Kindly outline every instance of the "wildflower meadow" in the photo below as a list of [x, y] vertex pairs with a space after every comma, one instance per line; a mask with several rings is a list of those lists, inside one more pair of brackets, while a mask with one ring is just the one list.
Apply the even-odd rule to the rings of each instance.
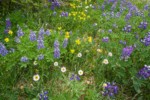
[[0, 100], [150, 100], [150, 0], [0, 0]]

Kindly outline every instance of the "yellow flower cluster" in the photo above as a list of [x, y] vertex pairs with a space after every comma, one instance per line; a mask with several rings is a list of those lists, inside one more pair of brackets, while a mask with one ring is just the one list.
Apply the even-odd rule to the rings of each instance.
[[73, 19], [87, 20], [85, 19], [90, 18], [90, 16], [88, 16], [83, 12], [78, 12], [72, 11], [74, 12], [69, 13], [69, 17], [70, 16], [76, 17]]
[[76, 8], [76, 4], [74, 3], [70, 3], [70, 7], [74, 8], [75, 9]]

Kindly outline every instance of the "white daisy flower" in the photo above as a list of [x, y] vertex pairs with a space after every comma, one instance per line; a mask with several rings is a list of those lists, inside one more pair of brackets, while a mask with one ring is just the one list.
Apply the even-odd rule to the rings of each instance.
[[34, 65], [36, 66], [38, 64], [37, 61], [34, 61], [33, 64]]
[[81, 70], [79, 70], [78, 73], [80, 76], [83, 75], [83, 71]]
[[58, 62], [54, 62], [54, 66], [58, 66]]
[[102, 63], [104, 64], [108, 64], [109, 63], [107, 59], [104, 59]]
[[112, 57], [112, 53], [110, 52], [109, 51], [108, 56]]
[[77, 57], [82, 57], [82, 53], [78, 53]]
[[33, 76], [33, 80], [36, 81], [38, 81], [40, 78], [41, 77], [37, 74]]
[[62, 73], [66, 72], [66, 67], [62, 67], [61, 70], [61, 72], [64, 72]]

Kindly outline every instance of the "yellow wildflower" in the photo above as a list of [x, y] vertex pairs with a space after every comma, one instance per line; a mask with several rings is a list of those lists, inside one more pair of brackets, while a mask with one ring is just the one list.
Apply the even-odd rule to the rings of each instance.
[[77, 15], [77, 12], [72, 12], [72, 15], [75, 16]]
[[70, 33], [68, 32], [65, 33], [65, 38], [69, 38], [70, 37]]
[[61, 30], [62, 28], [63, 27], [58, 27], [58, 30]]
[[75, 44], [80, 45], [81, 43], [80, 39], [78, 39], [74, 41], [77, 43]]
[[75, 51], [76, 50], [72, 49], [69, 51], [73, 54]]
[[10, 31], [9, 29], [8, 34], [12, 35], [13, 33], [11, 29]]
[[76, 8], [74, 3], [72, 4], [69, 5], [73, 8]]
[[4, 38], [5, 42], [9, 42], [9, 38], [5, 38], [5, 40]]
[[88, 42], [92, 43], [90, 42], [92, 42], [92, 37], [90, 35], [88, 38]]

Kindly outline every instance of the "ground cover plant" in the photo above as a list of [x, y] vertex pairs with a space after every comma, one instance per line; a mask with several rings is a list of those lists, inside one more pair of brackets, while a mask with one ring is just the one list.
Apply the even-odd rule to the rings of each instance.
[[0, 0], [0, 46], [0, 100], [150, 100], [149, 90], [150, 91], [150, 35], [150, 6], [147, 1], [113, 0], [6, 0]]

